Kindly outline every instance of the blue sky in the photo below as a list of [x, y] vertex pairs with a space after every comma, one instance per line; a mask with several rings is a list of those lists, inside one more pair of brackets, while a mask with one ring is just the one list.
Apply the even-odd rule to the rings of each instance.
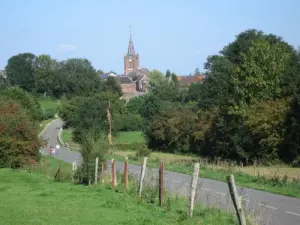
[[0, 69], [4, 68], [9, 57], [22, 52], [31, 52], [35, 54], [48, 54], [59, 60], [75, 57], [88, 58], [95, 68], [106, 71], [113, 70], [119, 73], [123, 73], [123, 57], [127, 50], [129, 34], [129, 26], [131, 25], [135, 49], [140, 55], [140, 66], [152, 69], [158, 69], [164, 72], [167, 68], [180, 75], [188, 74], [194, 71], [196, 67], [203, 71], [203, 65], [208, 55], [217, 53], [225, 45], [234, 40], [235, 35], [247, 29], [253, 28], [258, 29], [281, 36], [288, 42], [296, 47], [300, 45], [300, 0], [254, 0], [250, 1], [240, 0], [153, 0], [149, 1], [144, 0], [39, 0], [1, 0], [0, 5]]

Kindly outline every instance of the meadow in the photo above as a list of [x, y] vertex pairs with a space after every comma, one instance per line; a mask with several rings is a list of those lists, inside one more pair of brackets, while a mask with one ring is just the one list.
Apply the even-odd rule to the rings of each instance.
[[231, 215], [223, 212], [218, 209], [206, 208], [199, 205], [195, 207], [193, 218], [187, 218], [186, 213], [186, 200], [178, 198], [170, 198], [164, 207], [160, 207], [155, 203], [149, 203], [146, 198], [141, 198], [137, 196], [135, 187], [130, 188], [129, 192], [124, 193], [121, 188], [113, 190], [107, 185], [94, 185], [88, 186], [72, 184], [66, 175], [63, 182], [54, 181], [52, 176], [60, 162], [65, 174], [71, 172], [71, 166], [50, 157], [46, 157], [38, 164], [24, 170], [0, 169], [1, 182], [0, 185], [0, 197], [1, 199], [0, 212], [1, 223], [6, 225], [21, 224], [43, 225], [60, 224], [84, 225], [85, 224], [145, 224], [149, 225], [160, 224], [201, 224], [216, 225], [221, 223], [225, 225], [229, 225], [236, 224], [236, 219]]

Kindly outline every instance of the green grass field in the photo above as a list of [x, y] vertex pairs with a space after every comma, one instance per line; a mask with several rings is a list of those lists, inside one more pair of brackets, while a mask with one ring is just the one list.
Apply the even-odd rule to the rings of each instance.
[[[122, 188], [114, 191], [104, 186], [99, 185], [89, 186], [75, 185], [68, 182], [56, 182], [44, 176], [43, 162], [34, 169], [30, 170], [30, 172], [22, 170], [0, 169], [0, 197], [1, 201], [0, 208], [0, 212], [1, 224], [9, 225], [22, 224], [38, 225], [65, 224], [77, 225], [94, 224], [126, 224], [130, 225], [145, 224], [145, 225], [168, 224], [177, 225], [198, 224], [217, 225], [221, 224], [228, 225], [236, 224], [236, 219], [231, 215], [224, 213], [217, 209], [210, 209], [199, 206], [195, 207], [193, 218], [187, 218], [186, 213], [186, 202], [181, 199], [176, 199], [168, 201], [164, 207], [159, 207], [155, 204], [151, 204], [137, 196], [136, 191], [126, 193], [122, 193]], [[52, 167], [54, 172], [59, 163], [56, 159], [48, 157], [46, 159], [49, 164], [49, 171]]]
[[[114, 137], [113, 138], [113, 143], [116, 144], [128, 144], [141, 143], [145, 142], [145, 139], [141, 131], [133, 131], [131, 132], [119, 132], [118, 136]], [[64, 129], [61, 136], [62, 140], [64, 143], [68, 143], [70, 146], [74, 146], [76, 148], [80, 147], [75, 143], [73, 143], [72, 138], [72, 129]]]
[[38, 101], [40, 105], [42, 110], [44, 111], [51, 110], [56, 110], [59, 104], [57, 100], [50, 99], [48, 98], [44, 98], [40, 97], [39, 99], [38, 97]]
[[118, 136], [114, 137], [113, 138], [113, 143], [118, 144], [126, 144], [141, 143], [145, 142], [145, 137], [144, 137], [142, 132], [140, 131], [133, 131], [129, 132], [119, 132]]

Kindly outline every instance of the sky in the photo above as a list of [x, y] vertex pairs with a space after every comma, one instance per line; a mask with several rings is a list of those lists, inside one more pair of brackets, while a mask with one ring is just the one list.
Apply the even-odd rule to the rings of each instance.
[[0, 0], [0, 69], [4, 69], [10, 57], [19, 53], [30, 52], [37, 55], [46, 54], [57, 60], [64, 60], [70, 58], [87, 58], [95, 68], [107, 72], [112, 70], [120, 74], [124, 72], [124, 55], [127, 51], [130, 25], [135, 49], [140, 56], [140, 67], [159, 70], [163, 72], [169, 69], [179, 75], [192, 74], [196, 67], [203, 71], [203, 66], [208, 56], [218, 53], [224, 46], [233, 41], [236, 35], [247, 29], [257, 29], [280, 36], [287, 42], [296, 47], [300, 46], [300, 0], [294, 0], [204, 0], [75, 0]]

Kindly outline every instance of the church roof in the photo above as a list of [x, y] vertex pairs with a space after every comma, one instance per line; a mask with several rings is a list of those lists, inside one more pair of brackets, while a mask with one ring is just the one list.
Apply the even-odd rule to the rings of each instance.
[[198, 83], [202, 81], [203, 81], [204, 77], [205, 76], [197, 75], [192, 75], [188, 76], [177, 76], [177, 81], [178, 79], [179, 83], [186, 85], [189, 85], [193, 83]]
[[128, 77], [126, 76], [117, 76], [116, 79], [122, 84], [129, 84], [134, 82]]
[[139, 69], [137, 69], [131, 72], [126, 76], [130, 77], [132, 80], [136, 80], [141, 77], [146, 76], [149, 72], [147, 69], [143, 68]]

